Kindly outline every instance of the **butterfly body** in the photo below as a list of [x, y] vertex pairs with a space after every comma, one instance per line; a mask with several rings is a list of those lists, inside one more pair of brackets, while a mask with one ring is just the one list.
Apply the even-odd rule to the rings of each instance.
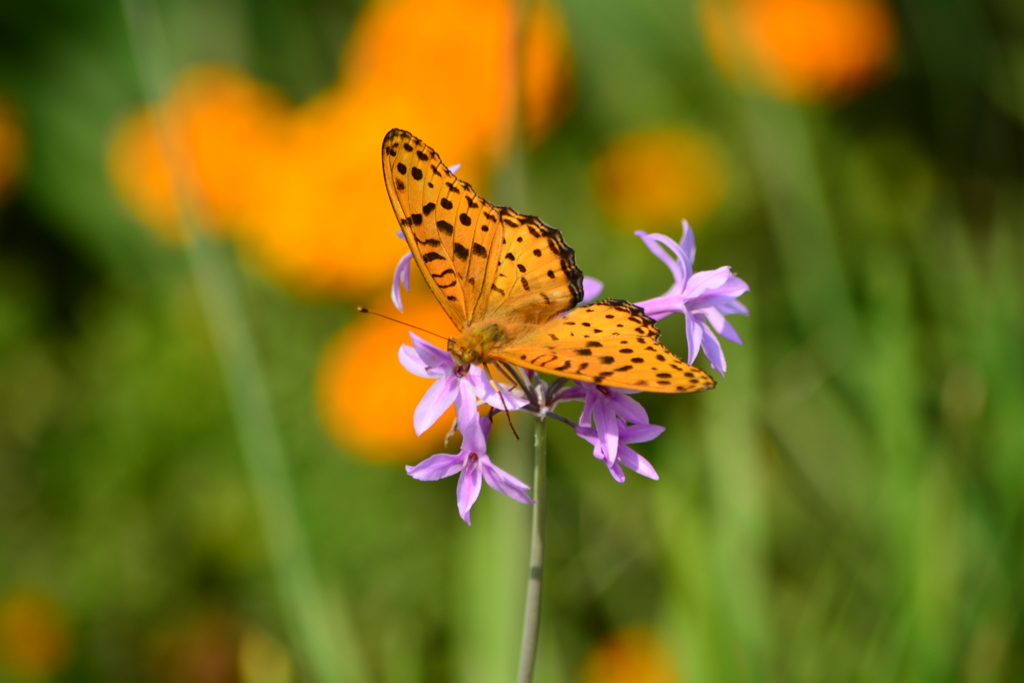
[[485, 322], [469, 326], [459, 337], [453, 337], [449, 339], [448, 350], [457, 361], [463, 364], [468, 364], [485, 362], [491, 358], [495, 350], [508, 343], [512, 336], [497, 322]]
[[655, 324], [638, 306], [612, 299], [577, 307], [583, 297], [583, 275], [577, 267], [573, 250], [565, 243], [560, 232], [534, 217], [490, 204], [451, 172], [433, 149], [406, 131], [394, 129], [384, 139], [382, 153], [385, 182], [393, 207], [414, 258], [434, 294], [461, 334], [449, 340], [448, 351], [461, 364], [483, 364], [497, 361], [573, 379], [623, 388], [670, 393], [702, 391], [714, 387], [714, 381], [703, 371], [685, 363], [662, 345]]

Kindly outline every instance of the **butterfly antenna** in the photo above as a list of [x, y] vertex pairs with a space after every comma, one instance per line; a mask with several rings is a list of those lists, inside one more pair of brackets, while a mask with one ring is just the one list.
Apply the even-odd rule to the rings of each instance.
[[368, 309], [362, 306], [357, 306], [357, 312], [374, 315], [389, 321], [394, 322], [439, 338], [447, 341], [449, 338], [439, 334], [411, 324]]

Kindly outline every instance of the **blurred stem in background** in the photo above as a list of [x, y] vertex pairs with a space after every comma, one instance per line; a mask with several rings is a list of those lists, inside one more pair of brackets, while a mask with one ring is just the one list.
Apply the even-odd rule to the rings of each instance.
[[[328, 602], [316, 575], [307, 537], [299, 515], [294, 485], [241, 294], [226, 257], [202, 235], [195, 198], [190, 196], [187, 162], [176, 148], [174, 122], [165, 118], [160, 121], [162, 143], [175, 171], [175, 191], [182, 208], [186, 251], [220, 367], [236, 427], [240, 447], [261, 517], [265, 538], [285, 620], [312, 680], [328, 683], [366, 680], [365, 668], [361, 660], [344, 597], [337, 588]], [[123, 0], [122, 7], [143, 91], [153, 103], [161, 100], [163, 86], [172, 74], [159, 10], [152, 0]]]

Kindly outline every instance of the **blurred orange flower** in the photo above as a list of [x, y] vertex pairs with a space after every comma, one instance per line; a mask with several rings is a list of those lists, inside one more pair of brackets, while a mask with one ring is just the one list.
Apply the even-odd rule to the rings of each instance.
[[[349, 325], [335, 337], [324, 354], [317, 373], [318, 401], [321, 418], [331, 435], [358, 456], [373, 462], [413, 462], [432, 453], [431, 448], [440, 444], [454, 420], [454, 409], [445, 415], [421, 437], [417, 437], [413, 428], [413, 411], [433, 381], [412, 375], [400, 365], [398, 358], [399, 346], [410, 343], [408, 328], [370, 315]], [[420, 290], [427, 287], [423, 284], [414, 288], [413, 296], [404, 296], [406, 313], [395, 317], [410, 324], [447, 336], [454, 334], [454, 328], [435, 300]], [[394, 309], [387, 299], [377, 303], [377, 309], [391, 316]], [[443, 347], [444, 342], [422, 332], [415, 332], [424, 338]]]
[[896, 42], [896, 21], [890, 7], [881, 0], [701, 0], [700, 15], [712, 56], [723, 71], [734, 77], [739, 73], [751, 76], [762, 86], [781, 98], [811, 101], [839, 101], [851, 97], [882, 76], [891, 62]]
[[[269, 87], [256, 83], [238, 71], [223, 66], [203, 66], [184, 72], [161, 108], [149, 107], [128, 118], [117, 130], [109, 148], [108, 165], [115, 187], [124, 201], [144, 223], [167, 238], [180, 239], [180, 205], [175, 180], [185, 185], [184, 190], [197, 205], [188, 208], [197, 211], [204, 227], [226, 234], [243, 226], [248, 211], [255, 211], [261, 198], [253, 193], [252, 170], [270, 162], [281, 135], [285, 110], [283, 100]], [[161, 138], [161, 124], [168, 126], [167, 139]], [[173, 154], [168, 155], [164, 145], [172, 146]]]
[[151, 637], [148, 648], [149, 662], [153, 679], [167, 683], [237, 683], [239, 676], [238, 656], [242, 624], [236, 616], [219, 608], [209, 608], [203, 611], [178, 620], [165, 626]]
[[[393, 238], [394, 218], [381, 182], [380, 143], [385, 131], [396, 126], [412, 130], [443, 151], [448, 163], [464, 163], [466, 179], [476, 183], [507, 152], [516, 112], [515, 7], [513, 0], [372, 0], [358, 18], [343, 57], [339, 82], [288, 113], [270, 90], [228, 69], [205, 67], [185, 75], [163, 107], [177, 123], [174, 138], [189, 166], [184, 171], [194, 195], [201, 199], [205, 220], [238, 240], [274, 277], [299, 291], [312, 294], [364, 294], [381, 287], [405, 247]], [[110, 154], [111, 172], [126, 204], [150, 227], [171, 234], [178, 222], [169, 165], [165, 164], [151, 113], [143, 112], [127, 120], [114, 138]], [[562, 112], [554, 100], [565, 101], [562, 75], [568, 73], [566, 34], [554, 9], [545, 5], [531, 17], [526, 59], [528, 120], [536, 134], [550, 129]]]
[[71, 635], [66, 616], [58, 604], [46, 594], [37, 590], [26, 589], [12, 593], [0, 605], [0, 663], [13, 677], [31, 680], [49, 679], [63, 668], [71, 655]]
[[664, 227], [685, 218], [692, 222], [699, 221], [719, 206], [725, 193], [728, 177], [727, 163], [720, 145], [707, 134], [688, 128], [660, 128], [628, 133], [616, 139], [593, 163], [591, 176], [595, 194], [600, 205], [615, 222], [628, 229]]
[[584, 662], [581, 679], [583, 683], [672, 683], [677, 680], [671, 656], [659, 642], [654, 632], [646, 627], [632, 626], [621, 629], [608, 637], [589, 653]]
[[562, 13], [548, 0], [539, 0], [530, 4], [530, 12], [525, 29], [523, 48], [523, 104], [524, 126], [528, 144], [535, 145], [546, 138], [568, 113], [574, 98], [572, 73], [573, 67], [568, 29]]
[[20, 173], [24, 158], [24, 136], [16, 115], [12, 108], [0, 100], [0, 202], [4, 201], [8, 196], [14, 181]]

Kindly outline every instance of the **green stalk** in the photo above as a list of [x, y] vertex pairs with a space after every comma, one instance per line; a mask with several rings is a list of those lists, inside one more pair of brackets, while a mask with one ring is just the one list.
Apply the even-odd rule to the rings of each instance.
[[535, 428], [534, 443], [535, 456], [533, 494], [536, 502], [533, 508], [532, 517], [530, 561], [530, 569], [526, 595], [524, 620], [519, 669], [516, 683], [530, 683], [533, 675], [539, 632], [543, 575], [545, 521], [546, 517], [546, 419], [538, 416]]
[[[174, 172], [176, 196], [182, 211], [182, 223], [186, 236], [186, 252], [223, 379], [249, 481], [261, 519], [269, 559], [287, 629], [305, 667], [309, 668], [310, 680], [326, 683], [366, 680], [348, 620], [343, 596], [336, 592], [329, 601], [321, 589], [298, 510], [295, 485], [273, 411], [270, 396], [238, 285], [222, 255], [203, 235], [196, 199], [180, 179], [190, 177], [187, 161], [175, 149], [169, 121], [162, 115], [158, 123], [162, 146]], [[170, 69], [158, 8], [149, 0], [122, 0], [122, 8], [143, 91], [152, 102], [159, 101], [163, 84]]]

